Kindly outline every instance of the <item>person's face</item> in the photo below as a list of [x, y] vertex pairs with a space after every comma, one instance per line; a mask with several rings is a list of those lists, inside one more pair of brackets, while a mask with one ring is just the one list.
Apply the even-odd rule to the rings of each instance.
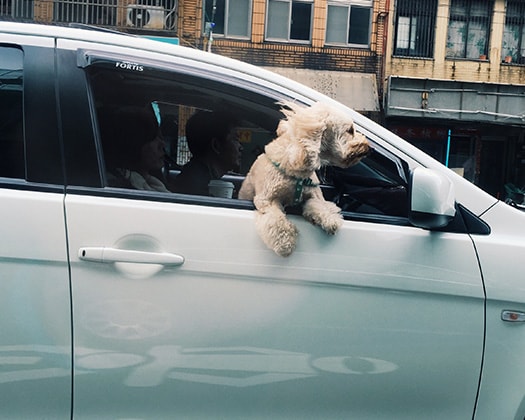
[[161, 169], [163, 167], [165, 158], [165, 143], [163, 139], [158, 135], [155, 139], [143, 145], [141, 151], [141, 168], [146, 171], [152, 171]]
[[239, 140], [239, 133], [237, 128], [232, 128], [229, 133], [225, 139], [220, 145], [220, 151], [219, 156], [222, 162], [222, 166], [227, 170], [236, 170], [240, 167], [243, 149]]

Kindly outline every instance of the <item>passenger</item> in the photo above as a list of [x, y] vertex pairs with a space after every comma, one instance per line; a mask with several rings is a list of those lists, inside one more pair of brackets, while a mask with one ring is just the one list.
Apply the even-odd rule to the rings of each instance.
[[199, 195], [209, 195], [208, 183], [212, 180], [217, 180], [230, 171], [239, 171], [243, 147], [239, 143], [237, 128], [238, 122], [232, 115], [226, 113], [206, 111], [201, 110], [192, 115], [186, 123], [186, 137], [192, 157], [189, 162], [185, 164], [180, 173], [173, 182], [170, 189], [174, 192]]
[[129, 110], [128, 108], [101, 115], [101, 132], [108, 175], [108, 185], [111, 186], [154, 191], [169, 192], [162, 180], [162, 170], [165, 159], [165, 145], [156, 118], [152, 111], [134, 108]]

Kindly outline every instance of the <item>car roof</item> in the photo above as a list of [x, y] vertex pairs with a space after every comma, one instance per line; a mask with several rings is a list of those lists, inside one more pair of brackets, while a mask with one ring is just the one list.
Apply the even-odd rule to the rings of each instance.
[[355, 111], [327, 96], [315, 90], [293, 80], [266, 69], [238, 60], [198, 49], [159, 41], [135, 35], [84, 25], [76, 27], [71, 26], [31, 23], [7, 22], [0, 22], [0, 32], [4, 32], [21, 35], [49, 37], [64, 39], [72, 41], [97, 43], [101, 46], [108, 45], [126, 48], [131, 46], [135, 49], [156, 53], [166, 54], [199, 63], [220, 68], [260, 79], [260, 84], [268, 82], [301, 95], [305, 99], [312, 102], [317, 101], [329, 102], [334, 106], [350, 113], [356, 122], [367, 119]]
[[115, 46], [131, 47], [154, 53], [161, 53], [175, 56], [251, 75], [295, 91], [299, 91], [306, 97], [313, 101], [320, 100], [333, 101], [336, 106], [343, 105], [312, 89], [271, 71], [245, 62], [195, 48], [160, 41], [136, 35], [104, 29], [87, 25], [71, 26], [32, 23], [0, 22], [0, 31], [22, 35], [26, 35], [58, 38], [82, 42], [90, 42]]

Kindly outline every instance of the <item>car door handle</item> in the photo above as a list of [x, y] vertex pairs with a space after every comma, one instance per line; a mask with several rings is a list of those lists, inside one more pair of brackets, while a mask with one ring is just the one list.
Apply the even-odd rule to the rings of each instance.
[[184, 262], [184, 257], [176, 254], [161, 252], [151, 252], [131, 250], [119, 249], [108, 247], [81, 247], [78, 254], [80, 260], [106, 263], [123, 262], [149, 264], [157, 264], [175, 266], [182, 265]]

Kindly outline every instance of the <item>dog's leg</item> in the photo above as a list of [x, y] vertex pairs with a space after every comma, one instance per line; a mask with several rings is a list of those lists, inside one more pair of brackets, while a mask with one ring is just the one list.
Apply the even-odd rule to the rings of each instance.
[[256, 210], [255, 223], [257, 232], [265, 244], [277, 254], [284, 257], [288, 256], [295, 250], [298, 233], [296, 226], [287, 219], [283, 210], [279, 204], [275, 203]]
[[320, 226], [327, 234], [334, 235], [341, 226], [343, 222], [342, 216], [340, 212], [340, 208], [332, 202], [329, 202], [322, 199], [312, 197], [306, 201], [303, 206], [303, 217], [311, 223]]
[[253, 200], [255, 193], [255, 189], [253, 184], [252, 179], [251, 173], [248, 173], [245, 179], [242, 184], [238, 194], [238, 198], [241, 199], [249, 200]]

